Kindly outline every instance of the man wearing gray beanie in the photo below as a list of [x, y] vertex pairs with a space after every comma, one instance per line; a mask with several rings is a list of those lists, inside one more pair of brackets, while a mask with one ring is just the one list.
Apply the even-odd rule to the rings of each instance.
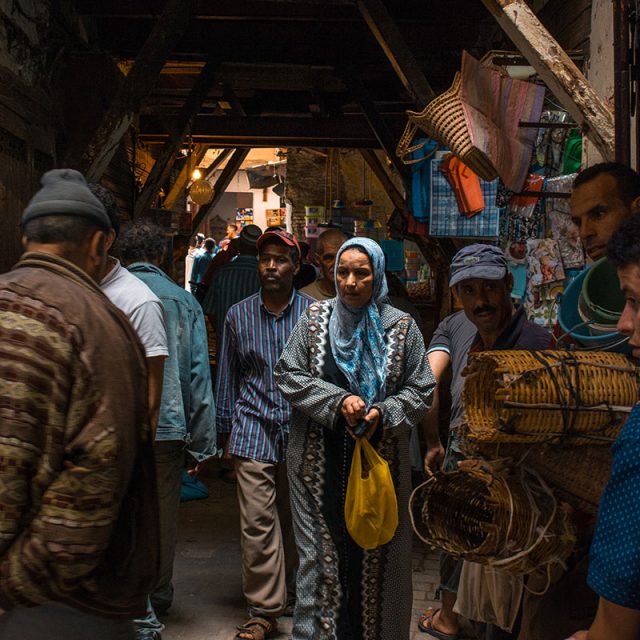
[[44, 174], [41, 187], [23, 212], [22, 223], [24, 254], [11, 272], [0, 275], [0, 408], [0, 489], [3, 507], [0, 511], [0, 637], [57, 640], [133, 638], [132, 618], [145, 612], [146, 594], [156, 578], [158, 529], [155, 511], [156, 492], [146, 393], [146, 369], [142, 347], [125, 317], [102, 293], [97, 283], [104, 275], [107, 257], [106, 240], [111, 224], [103, 206], [89, 190], [82, 174], [65, 168]]

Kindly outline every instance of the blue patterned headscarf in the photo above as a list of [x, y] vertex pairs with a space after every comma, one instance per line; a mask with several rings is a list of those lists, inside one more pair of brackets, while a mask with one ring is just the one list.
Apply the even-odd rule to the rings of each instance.
[[335, 306], [330, 319], [329, 328], [332, 352], [337, 365], [347, 378], [352, 393], [361, 397], [369, 407], [377, 401], [382, 400], [386, 375], [386, 339], [378, 305], [386, 298], [388, 291], [385, 273], [385, 259], [381, 247], [369, 238], [352, 238], [343, 244], [336, 257], [334, 274], [337, 275], [340, 257], [345, 251], [356, 247], [365, 251], [371, 261], [374, 277], [372, 297], [367, 304], [360, 308], [354, 307], [344, 302], [338, 293]]

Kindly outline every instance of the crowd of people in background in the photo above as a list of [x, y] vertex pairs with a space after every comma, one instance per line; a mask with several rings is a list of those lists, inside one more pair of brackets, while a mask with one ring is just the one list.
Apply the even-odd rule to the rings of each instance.
[[[240, 516], [241, 575], [248, 616], [239, 622], [238, 640], [263, 640], [278, 631], [278, 618], [293, 615], [293, 640], [407, 640], [415, 624], [427, 639], [456, 640], [461, 634], [460, 614], [470, 607], [458, 597], [462, 562], [443, 553], [440, 566], [440, 606], [412, 619], [412, 534], [408, 515], [412, 451], [420, 456], [419, 430], [424, 440], [424, 472], [429, 476], [464, 462], [455, 429], [462, 414], [462, 373], [470, 353], [487, 350], [557, 348], [553, 334], [531, 322], [510, 297], [513, 283], [503, 251], [494, 245], [476, 243], [462, 247], [450, 262], [449, 284], [461, 310], [443, 319], [426, 345], [418, 314], [404, 298], [402, 283], [387, 273], [381, 246], [368, 238], [348, 238], [339, 227], [325, 229], [313, 250], [282, 227], [229, 226], [221, 242], [196, 233], [185, 257], [184, 285], [177, 284], [163, 267], [169, 245], [165, 230], [146, 217], [122, 224], [112, 194], [70, 169], [50, 170], [22, 215], [21, 230], [25, 252], [13, 270], [0, 279], [0, 638], [160, 640], [162, 617], [174, 601], [173, 576], [182, 475], [196, 476], [208, 460], [221, 456], [235, 485]], [[635, 407], [614, 448], [614, 466], [592, 537], [591, 556], [576, 554], [543, 595], [533, 582], [515, 594], [513, 625], [479, 625], [477, 637], [489, 640], [515, 639], [636, 640], [640, 637], [640, 415]], [[590, 259], [607, 255], [616, 267], [627, 303], [618, 327], [640, 357], [640, 175], [621, 165], [606, 163], [586, 169], [576, 179], [571, 200], [572, 216]], [[366, 438], [389, 465], [399, 508], [399, 525], [390, 543], [371, 550], [360, 549], [346, 529], [344, 505], [351, 458], [358, 438]], [[451, 412], [447, 442], [441, 439], [439, 386], [447, 369], [451, 369]], [[556, 602], [568, 582], [583, 592], [575, 609]], [[215, 344], [215, 363], [210, 363], [210, 342]]]

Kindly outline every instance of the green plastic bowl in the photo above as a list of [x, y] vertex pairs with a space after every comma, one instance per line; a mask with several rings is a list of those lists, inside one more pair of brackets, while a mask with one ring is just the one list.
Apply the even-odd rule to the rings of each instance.
[[592, 322], [602, 325], [616, 325], [621, 315], [625, 305], [625, 297], [621, 291], [616, 269], [606, 258], [601, 258], [587, 271], [581, 293], [582, 303], [581, 308]]

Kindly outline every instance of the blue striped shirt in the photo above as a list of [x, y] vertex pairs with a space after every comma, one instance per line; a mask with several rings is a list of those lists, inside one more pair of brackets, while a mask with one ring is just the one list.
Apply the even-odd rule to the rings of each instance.
[[230, 433], [230, 451], [233, 455], [265, 462], [284, 461], [287, 444], [291, 409], [289, 404], [280, 394], [273, 375], [274, 368], [296, 323], [305, 310], [314, 300], [294, 289], [288, 305], [280, 315], [275, 315], [266, 309], [260, 292], [232, 306], [226, 315], [216, 383], [217, 428], [224, 433]]

